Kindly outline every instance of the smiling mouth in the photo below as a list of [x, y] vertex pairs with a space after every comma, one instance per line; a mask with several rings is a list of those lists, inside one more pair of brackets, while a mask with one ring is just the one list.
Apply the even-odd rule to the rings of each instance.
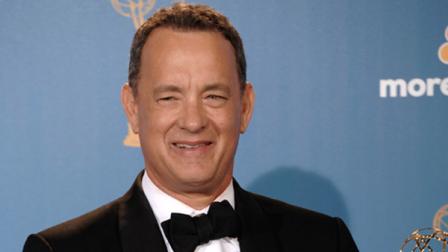
[[179, 149], [188, 150], [192, 150], [199, 149], [205, 147], [206, 147], [212, 144], [212, 142], [202, 142], [200, 143], [172, 143], [173, 146]]

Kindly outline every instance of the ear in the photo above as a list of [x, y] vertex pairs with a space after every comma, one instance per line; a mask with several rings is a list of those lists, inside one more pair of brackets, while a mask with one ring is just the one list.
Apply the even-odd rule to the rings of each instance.
[[244, 133], [248, 126], [250, 122], [252, 115], [254, 106], [255, 98], [255, 92], [254, 92], [252, 83], [247, 82], [245, 86], [245, 89], [243, 94], [242, 95], [242, 107], [241, 116], [240, 129], [240, 133]]
[[138, 125], [138, 109], [136, 97], [135, 97], [131, 87], [130, 87], [128, 83], [125, 83], [121, 90], [121, 102], [122, 104], [130, 126], [132, 130], [135, 134], [138, 134], [139, 130]]

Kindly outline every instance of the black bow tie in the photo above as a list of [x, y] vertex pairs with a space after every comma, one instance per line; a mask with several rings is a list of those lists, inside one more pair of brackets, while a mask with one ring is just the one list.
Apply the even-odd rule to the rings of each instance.
[[225, 237], [239, 237], [240, 222], [238, 216], [227, 200], [220, 202], [213, 202], [210, 206], [208, 213], [193, 217], [187, 215], [176, 213], [171, 213], [171, 219], [163, 222], [161, 224], [165, 234], [174, 252], [193, 252], [197, 246], [208, 242]]

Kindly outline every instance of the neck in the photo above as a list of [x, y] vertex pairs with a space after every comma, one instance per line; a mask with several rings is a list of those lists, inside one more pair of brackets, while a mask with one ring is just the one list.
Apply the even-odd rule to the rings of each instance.
[[222, 194], [227, 187], [228, 187], [232, 180], [231, 174], [222, 179], [220, 179], [221, 183], [216, 186], [215, 184], [211, 185], [197, 183], [178, 186], [179, 187], [166, 186], [157, 179], [151, 172], [147, 171], [147, 173], [152, 182], [161, 190], [172, 197], [180, 201], [194, 209], [199, 210], [203, 209], [209, 206], [218, 196]]

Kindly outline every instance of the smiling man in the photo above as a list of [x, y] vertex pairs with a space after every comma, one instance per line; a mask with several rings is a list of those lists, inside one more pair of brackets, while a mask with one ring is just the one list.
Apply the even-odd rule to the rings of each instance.
[[245, 131], [251, 118], [254, 102], [254, 93], [252, 85], [246, 82], [246, 65], [242, 42], [238, 32], [223, 15], [204, 5], [175, 4], [171, 7], [159, 10], [138, 29], [132, 45], [129, 72], [129, 83], [122, 88], [121, 100], [132, 130], [139, 135], [145, 164], [145, 168], [125, 195], [113, 202], [87, 214], [28, 237], [23, 251], [218, 251], [350, 251], [358, 251], [343, 221], [245, 191], [233, 179], [234, 160], [240, 134]]
[[167, 26], [154, 29], [143, 47], [141, 58], [141, 69], [137, 83], [128, 85], [123, 88], [122, 99], [130, 123], [134, 132], [139, 133], [147, 174], [152, 182], [163, 191], [186, 204], [199, 209], [207, 206], [231, 184], [234, 158], [239, 136], [247, 127], [252, 111], [254, 97], [251, 84], [241, 84], [237, 69], [236, 57], [231, 44], [217, 31], [190, 31]]

